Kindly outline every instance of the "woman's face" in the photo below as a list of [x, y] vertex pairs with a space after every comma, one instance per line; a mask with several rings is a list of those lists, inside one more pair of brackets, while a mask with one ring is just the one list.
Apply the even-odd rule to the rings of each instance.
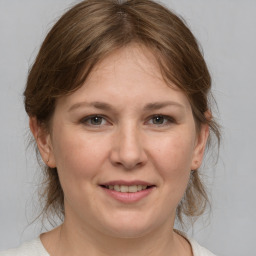
[[196, 133], [196, 128], [189, 102], [185, 95], [176, 88], [169, 87], [162, 78], [160, 70], [151, 52], [145, 48], [134, 45], [130, 45], [108, 56], [96, 66], [82, 87], [72, 94], [59, 99], [53, 116], [50, 136], [46, 134], [46, 145], [49, 150], [41, 151], [43, 157], [48, 152], [44, 159], [49, 158], [49, 165], [57, 168], [64, 195], [66, 222], [75, 225], [114, 236], [125, 237], [138, 237], [165, 226], [169, 228], [173, 225], [176, 208], [183, 195], [189, 180], [191, 170], [198, 168], [201, 162], [209, 128], [203, 125], [200, 134]]

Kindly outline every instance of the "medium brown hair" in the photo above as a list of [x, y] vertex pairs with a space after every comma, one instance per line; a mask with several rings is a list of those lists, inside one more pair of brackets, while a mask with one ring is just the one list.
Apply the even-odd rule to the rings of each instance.
[[[204, 113], [210, 110], [209, 102], [211, 83], [211, 78], [197, 41], [183, 20], [162, 5], [149, 0], [130, 0], [126, 1], [110, 0], [86, 0], [76, 5], [63, 15], [53, 27], [46, 37], [31, 69], [28, 76], [26, 88], [24, 93], [25, 99], [25, 108], [28, 115], [36, 118], [39, 124], [49, 129], [51, 118], [58, 98], [71, 93], [80, 88], [95, 65], [110, 53], [131, 43], [138, 43], [150, 49], [158, 61], [163, 77], [168, 84], [174, 84], [184, 92], [190, 102], [196, 124], [199, 130], [201, 124], [208, 124], [212, 134], [216, 135], [219, 142], [220, 137], [219, 128], [213, 117], [208, 119]], [[206, 190], [201, 180], [198, 170], [193, 170], [184, 196], [177, 208], [177, 218], [182, 222], [182, 216], [193, 217], [201, 215], [204, 211], [208, 201]], [[47, 216], [56, 215], [63, 218], [65, 214], [64, 209], [64, 196], [59, 179], [57, 169], [44, 166], [45, 172], [44, 192], [42, 193], [45, 203], [43, 211]]]

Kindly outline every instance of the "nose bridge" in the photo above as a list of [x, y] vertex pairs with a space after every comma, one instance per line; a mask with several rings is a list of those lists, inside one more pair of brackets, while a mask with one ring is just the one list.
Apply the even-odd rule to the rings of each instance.
[[146, 156], [144, 150], [142, 141], [141, 132], [135, 122], [127, 122], [124, 124], [120, 125], [117, 131], [117, 133], [115, 137], [115, 143], [113, 144], [112, 155], [112, 159], [115, 163], [116, 164], [122, 165], [123, 167], [127, 169], [131, 169], [135, 167], [144, 163], [146, 159]]

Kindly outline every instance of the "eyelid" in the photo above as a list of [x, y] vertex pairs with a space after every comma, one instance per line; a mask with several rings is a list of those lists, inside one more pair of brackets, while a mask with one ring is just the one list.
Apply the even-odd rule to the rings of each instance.
[[[110, 123], [109, 118], [102, 114], [94, 114], [86, 116], [82, 118], [81, 118], [79, 122], [90, 127], [99, 128], [103, 126], [110, 125], [111, 125], [111, 121]], [[163, 114], [156, 114], [149, 116], [146, 121], [145, 124], [147, 124], [158, 127], [171, 125], [172, 124], [177, 123], [176, 119], [172, 116]], [[98, 125], [94, 124], [90, 124], [88, 121], [94, 117], [98, 117], [102, 118], [105, 122], [104, 124], [100, 124]], [[153, 118], [157, 118], [155, 117], [161, 117], [164, 119], [164, 123], [160, 124], [155, 124], [152, 122], [151, 122]]]
[[107, 125], [105, 124], [95, 125], [87, 123], [87, 121], [88, 121], [93, 118], [96, 117], [103, 118], [101, 119], [105, 120], [106, 123], [110, 123], [106, 117], [104, 115], [100, 114], [91, 114], [93, 115], [89, 115], [82, 118], [79, 122], [85, 125], [92, 127], [97, 127], [95, 128], [99, 127], [98, 128]]
[[174, 119], [172, 116], [161, 114], [155, 114], [151, 116], [150, 116], [147, 121], [146, 123], [147, 123], [154, 118], [159, 117], [163, 117], [166, 121], [167, 119], [167, 125], [166, 123], [162, 124], [153, 124], [153, 123], [150, 125], [159, 126], [164, 126], [169, 125], [175, 123], [176, 123], [175, 117]]

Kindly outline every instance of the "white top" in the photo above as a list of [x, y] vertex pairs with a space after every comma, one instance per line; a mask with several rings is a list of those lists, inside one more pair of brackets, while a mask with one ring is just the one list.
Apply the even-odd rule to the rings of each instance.
[[[11, 249], [3, 252], [0, 252], [0, 256], [50, 256], [48, 252], [46, 250], [41, 242], [40, 238], [37, 238], [29, 242], [25, 243], [19, 247], [15, 249]], [[192, 247], [193, 253], [194, 256], [217, 256], [212, 253], [206, 249], [200, 246], [196, 241], [192, 239], [188, 239]]]

